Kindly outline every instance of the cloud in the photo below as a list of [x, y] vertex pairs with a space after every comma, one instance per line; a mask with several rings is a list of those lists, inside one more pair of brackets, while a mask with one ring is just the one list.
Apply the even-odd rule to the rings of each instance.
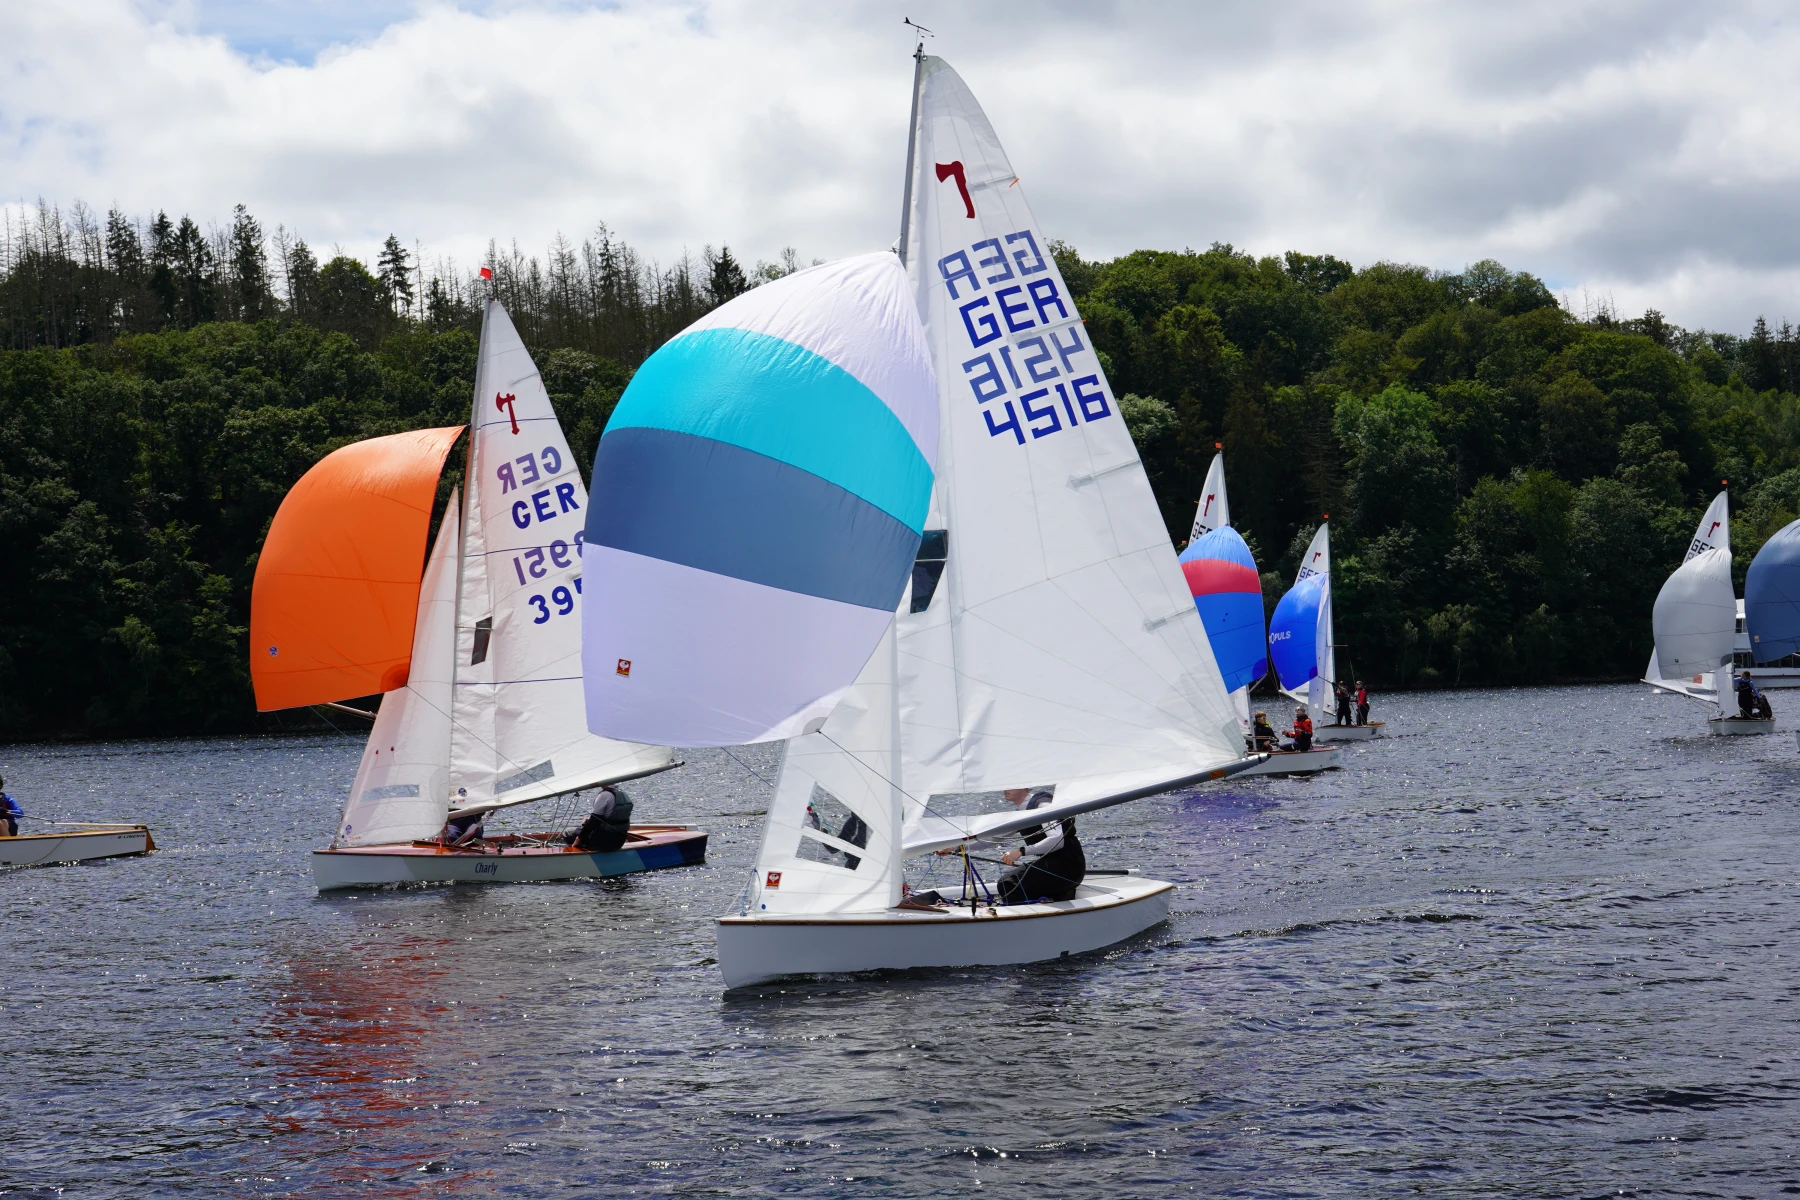
[[[1744, 331], [1757, 313], [1799, 316], [1800, 242], [1784, 212], [1800, 173], [1800, 136], [1792, 131], [1800, 25], [1778, 6], [1537, 2], [1502, 6], [1428, 6], [1379, 1], [1258, 6], [1048, 3], [972, 6], [909, 0], [905, 11], [939, 33], [929, 47], [952, 61], [987, 107], [1047, 231], [1094, 255], [1225, 241], [1263, 254], [1293, 249], [1453, 268], [1492, 256], [1573, 294], [1610, 295], [1623, 312], [1654, 304], [1679, 323]], [[468, 262], [493, 238], [539, 253], [557, 231], [579, 238], [601, 221], [661, 260], [722, 241], [750, 260], [796, 245], [806, 257], [833, 257], [889, 244], [896, 235], [911, 71], [897, 9], [829, 3], [494, 3], [471, 7], [386, 1], [270, 5], [72, 0], [9, 7], [0, 46], [0, 175], [14, 195], [224, 219], [233, 204], [369, 259], [389, 232]]]

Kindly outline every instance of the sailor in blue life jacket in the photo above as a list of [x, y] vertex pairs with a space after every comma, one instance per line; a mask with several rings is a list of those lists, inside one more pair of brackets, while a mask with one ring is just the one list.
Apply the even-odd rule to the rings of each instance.
[[25, 815], [23, 810], [16, 800], [4, 791], [4, 779], [0, 777], [0, 836], [15, 837], [19, 835], [18, 818]]
[[1767, 698], [1753, 682], [1749, 670], [1737, 676], [1735, 689], [1740, 711], [1739, 716], [1748, 719], [1773, 719], [1772, 708]]
[[447, 820], [441, 839], [443, 846], [456, 847], [462, 846], [478, 847], [484, 835], [484, 813], [475, 813]]
[[634, 803], [623, 790], [615, 787], [603, 786], [597, 793], [589, 814], [578, 831], [570, 836], [569, 843], [577, 849], [594, 853], [609, 853], [619, 850], [627, 839]]

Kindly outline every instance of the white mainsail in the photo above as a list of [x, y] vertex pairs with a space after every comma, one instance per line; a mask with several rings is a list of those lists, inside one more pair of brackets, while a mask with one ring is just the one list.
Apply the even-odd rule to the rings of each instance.
[[[815, 783], [847, 808], [864, 796], [856, 815], [873, 830], [888, 820], [894, 791], [907, 822], [890, 862], [977, 834], [997, 834], [1193, 780], [1242, 758], [1238, 723], [1140, 462], [1070, 296], [990, 125], [965, 85], [941, 59], [919, 56], [903, 251], [936, 367], [940, 409], [937, 475], [918, 569], [895, 622], [896, 669], [873, 659], [852, 690], [889, 690], [897, 707], [896, 756], [880, 746], [880, 706], [840, 707], [818, 734], [790, 742], [746, 911], [836, 911], [892, 903], [897, 873], [852, 900], [841, 886], [828, 894], [790, 885], [794, 845], [820, 841], [796, 830], [795, 821]], [[927, 810], [928, 796], [1051, 784], [1057, 788], [1050, 807], [952, 818]]]
[[1188, 540], [1190, 544], [1211, 531], [1231, 524], [1226, 492], [1223, 456], [1222, 452], [1216, 454], [1207, 473]]
[[1315, 675], [1308, 681], [1306, 695], [1301, 697], [1290, 689], [1281, 689], [1296, 700], [1304, 700], [1315, 720], [1326, 707], [1334, 703], [1335, 661], [1334, 621], [1331, 596], [1329, 526], [1326, 521], [1319, 526], [1296, 573], [1295, 586], [1315, 576], [1322, 577], [1314, 633]]
[[[1728, 572], [1731, 553], [1727, 491], [1722, 491], [1715, 496], [1702, 516], [1684, 556], [1683, 567], [1702, 554], [1715, 549], [1724, 551]], [[1694, 673], [1675, 669], [1672, 664], [1665, 666], [1661, 656], [1659, 636], [1658, 647], [1653, 650], [1643, 678], [1648, 682], [1686, 693], [1708, 686], [1706, 681], [1693, 679]], [[1736, 622], [1734, 593], [1729, 627], [1735, 636]], [[1700, 674], [1711, 672], [1718, 664], [1704, 668]]]
[[456, 623], [457, 564], [460, 541], [459, 492], [453, 491], [428, 561], [421, 588], [407, 685], [385, 693], [369, 736], [334, 845], [357, 846], [401, 842], [434, 836], [441, 830], [450, 807], [449, 762]]
[[588, 496], [538, 371], [500, 302], [489, 298], [484, 313], [472, 420], [458, 630], [455, 721], [451, 742], [452, 806], [459, 810], [508, 806], [642, 774], [670, 765], [671, 750], [600, 738], [586, 729], [581, 666], [581, 546]]

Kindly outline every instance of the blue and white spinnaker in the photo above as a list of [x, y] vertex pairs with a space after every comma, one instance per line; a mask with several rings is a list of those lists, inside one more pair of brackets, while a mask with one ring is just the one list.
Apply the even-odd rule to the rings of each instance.
[[687, 746], [738, 744], [796, 736], [819, 726], [874, 650], [903, 595], [917, 551], [931, 492], [938, 433], [937, 387], [925, 336], [900, 263], [892, 253], [875, 253], [809, 269], [757, 288], [713, 311], [658, 350], [639, 368], [609, 422], [597, 449], [583, 557], [593, 589], [584, 599], [583, 646], [588, 725], [605, 736]]

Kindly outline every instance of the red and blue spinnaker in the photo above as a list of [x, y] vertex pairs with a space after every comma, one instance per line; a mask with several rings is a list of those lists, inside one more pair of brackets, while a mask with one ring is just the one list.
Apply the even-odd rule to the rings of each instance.
[[1178, 557], [1228, 693], [1255, 684], [1267, 671], [1267, 648], [1260, 577], [1249, 547], [1233, 528], [1226, 526], [1211, 530], [1192, 542]]

